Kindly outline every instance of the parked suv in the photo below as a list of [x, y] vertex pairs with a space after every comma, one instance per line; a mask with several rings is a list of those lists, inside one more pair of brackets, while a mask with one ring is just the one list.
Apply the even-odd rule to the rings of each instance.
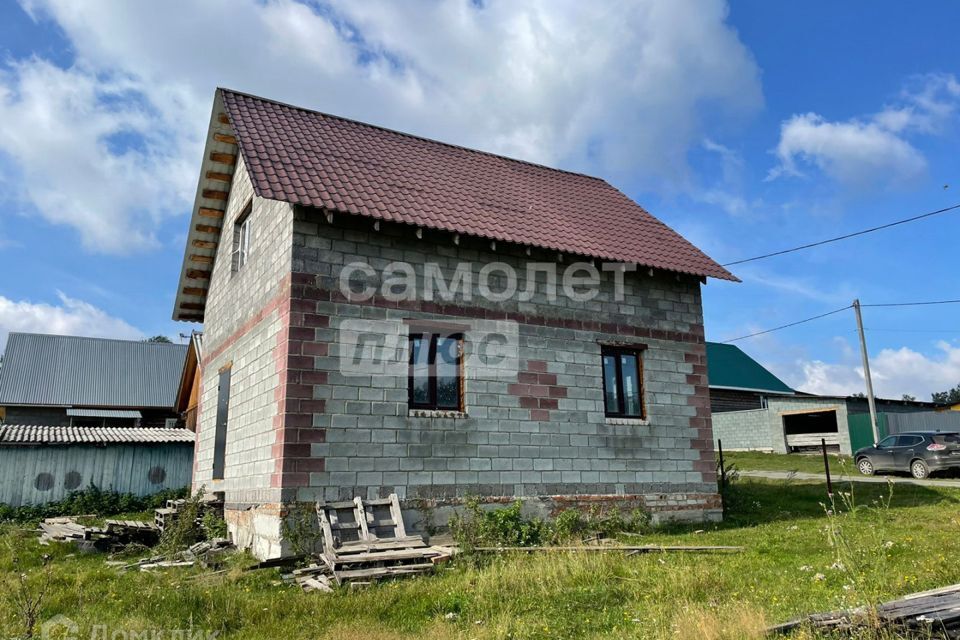
[[909, 471], [916, 479], [922, 479], [937, 471], [950, 468], [960, 468], [960, 433], [953, 432], [912, 431], [889, 436], [872, 446], [863, 448], [855, 452], [854, 457], [858, 469], [862, 475], [872, 475], [878, 471]]

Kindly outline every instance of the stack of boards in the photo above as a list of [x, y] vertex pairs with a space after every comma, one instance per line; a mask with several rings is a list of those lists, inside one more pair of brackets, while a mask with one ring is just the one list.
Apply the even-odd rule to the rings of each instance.
[[122, 520], [106, 520], [103, 527], [85, 526], [77, 522], [78, 517], [49, 518], [40, 523], [40, 544], [49, 544], [52, 540], [72, 543], [82, 551], [111, 551], [132, 543], [153, 545], [159, 540], [160, 530], [152, 523]]

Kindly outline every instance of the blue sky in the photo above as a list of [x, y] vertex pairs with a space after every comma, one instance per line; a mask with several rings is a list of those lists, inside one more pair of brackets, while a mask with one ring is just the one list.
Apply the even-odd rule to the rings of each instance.
[[[794, 3], [697, 1], [610, 3], [546, 2], [321, 2], [209, 0], [184, 9], [177, 3], [36, 1], [0, 3], [0, 259], [0, 342], [10, 329], [134, 337], [161, 333], [174, 337], [191, 326], [169, 321], [213, 88], [227, 86], [407, 131], [605, 177], [717, 259], [726, 262], [864, 228], [960, 202], [960, 47], [951, 28], [960, 23], [960, 4], [944, 1], [926, 3], [923, 12], [899, 2]], [[724, 340], [847, 305], [856, 296], [866, 303], [960, 298], [956, 275], [960, 212], [837, 244], [733, 268], [744, 283], [710, 282], [703, 292], [708, 338]], [[926, 395], [960, 383], [960, 304], [902, 309], [864, 310], [877, 390], [885, 396]], [[792, 385], [820, 393], [850, 393], [862, 389], [853, 312], [738, 343]]]

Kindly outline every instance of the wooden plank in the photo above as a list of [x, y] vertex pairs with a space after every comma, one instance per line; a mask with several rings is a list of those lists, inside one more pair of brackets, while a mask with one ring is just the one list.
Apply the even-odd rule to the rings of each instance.
[[216, 141], [228, 144], [236, 144], [237, 140], [235, 136], [227, 134], [218, 133], [214, 133], [213, 138]]
[[395, 525], [395, 537], [400, 538], [406, 537], [405, 525], [404, 525], [402, 513], [400, 508], [398, 496], [395, 494], [390, 494], [389, 498], [390, 504], [390, 512]]
[[354, 542], [343, 545], [336, 550], [338, 557], [343, 557], [353, 553], [363, 553], [373, 551], [381, 551], [407, 549], [424, 548], [428, 546], [421, 537], [409, 537], [403, 540], [393, 539], [386, 539], [373, 542]]
[[432, 563], [422, 563], [393, 567], [389, 567], [366, 569], [361, 569], [336, 572], [336, 578], [341, 582], [361, 578], [374, 578], [399, 575], [407, 575], [430, 572], [435, 568]]
[[210, 189], [203, 189], [201, 195], [205, 198], [217, 200], [224, 201], [228, 200], [229, 196], [229, 192], [220, 190]]
[[227, 153], [213, 152], [209, 156], [211, 161], [218, 163], [232, 166], [236, 164], [236, 155]]
[[230, 124], [230, 122], [229, 118], [226, 114], [222, 112], [218, 114], [218, 121], [223, 124]]
[[209, 280], [211, 275], [210, 271], [194, 269], [188, 269], [186, 272], [186, 277], [190, 279], [205, 279]]
[[331, 550], [334, 548], [334, 541], [330, 522], [326, 510], [322, 505], [318, 504], [316, 509], [321, 528], [324, 538], [324, 549]]
[[195, 227], [196, 231], [200, 233], [219, 234], [220, 230], [220, 227], [201, 224], [197, 224]]
[[186, 310], [201, 311], [205, 310], [205, 305], [206, 304], [202, 303], [183, 302], [179, 305], [181, 309]]
[[416, 549], [392, 550], [373, 552], [367, 552], [354, 554], [338, 555], [331, 559], [335, 565], [401, 561], [405, 560], [426, 559], [433, 556], [442, 555], [440, 552], [428, 547]]
[[361, 498], [359, 496], [354, 499], [356, 507], [354, 512], [356, 519], [360, 526], [360, 539], [366, 541], [374, 539], [368, 528], [368, 514]]
[[191, 254], [189, 259], [193, 262], [205, 264], [212, 264], [214, 261], [214, 256], [203, 255], [199, 254]]
[[204, 249], [216, 249], [218, 243], [211, 241], [196, 239], [192, 240], [192, 245], [197, 248]]
[[206, 172], [206, 178], [211, 180], [230, 183], [232, 180], [232, 174], [227, 173], [223, 172], [219, 172], [211, 170]]
[[498, 547], [494, 546], [478, 547], [474, 550], [485, 552], [545, 552], [631, 552], [635, 553], [656, 552], [739, 552], [743, 551], [743, 547], [737, 546], [663, 546], [655, 545], [633, 546], [609, 545], [607, 546], [531, 546], [527, 547], [517, 546], [508, 546]]
[[216, 218], [223, 218], [224, 214], [223, 210], [206, 207], [200, 207], [197, 214], [203, 217]]

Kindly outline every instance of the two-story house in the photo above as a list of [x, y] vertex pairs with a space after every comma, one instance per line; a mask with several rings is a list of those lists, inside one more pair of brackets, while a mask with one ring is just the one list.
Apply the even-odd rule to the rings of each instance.
[[656, 518], [719, 519], [721, 512], [715, 475], [700, 289], [706, 278], [736, 278], [604, 180], [455, 146], [220, 88], [215, 96], [173, 318], [205, 323], [193, 486], [224, 494], [228, 524], [237, 542], [264, 558], [285, 553], [281, 520], [293, 504], [398, 494], [411, 516], [427, 511], [441, 519], [468, 495], [499, 502], [519, 497], [540, 513], [590, 505], [643, 506]]

